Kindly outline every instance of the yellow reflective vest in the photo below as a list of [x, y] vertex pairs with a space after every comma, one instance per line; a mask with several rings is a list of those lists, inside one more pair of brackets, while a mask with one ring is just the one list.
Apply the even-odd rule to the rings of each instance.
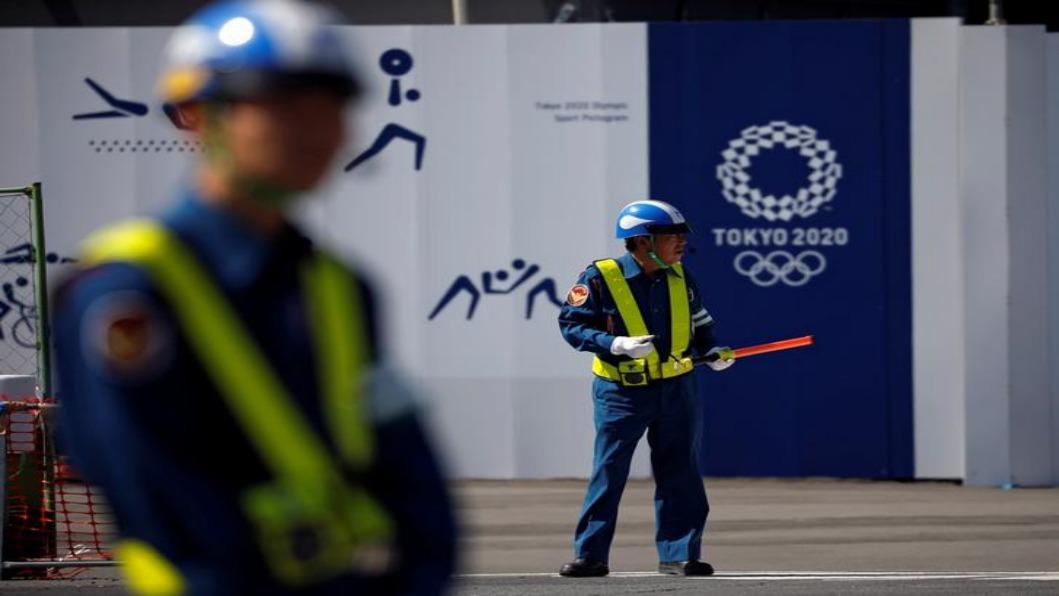
[[[350, 571], [357, 550], [387, 542], [392, 532], [390, 518], [367, 492], [347, 481], [342, 469], [363, 470], [372, 462], [374, 445], [360, 385], [368, 357], [365, 325], [351, 276], [331, 257], [319, 252], [306, 264], [302, 280], [318, 362], [324, 409], [340, 458], [334, 457], [291, 399], [253, 339], [205, 269], [179, 239], [156, 221], [144, 220], [121, 224], [93, 235], [83, 247], [83, 261], [88, 265], [116, 262], [130, 263], [145, 269], [168, 304], [191, 347], [251, 445], [261, 457], [273, 477], [269, 483], [248, 488], [242, 496], [243, 511], [258, 534], [258, 543], [276, 578], [291, 586], [309, 584]], [[125, 554], [125, 570], [131, 587], [145, 594], [179, 594], [185, 589], [174, 568], [144, 542], [132, 542], [117, 551]]]
[[[646, 385], [650, 380], [667, 379], [683, 375], [692, 371], [694, 366], [690, 357], [685, 356], [690, 342], [692, 329], [687, 289], [682, 264], [672, 265], [676, 275], [667, 274], [671, 321], [671, 347], [669, 359], [662, 363], [657, 351], [653, 351], [645, 358], [622, 361], [616, 366], [596, 357], [593, 363], [593, 373], [603, 378], [620, 382], [628, 386]], [[631, 336], [641, 336], [650, 334], [638, 305], [617, 261], [612, 258], [594, 262], [601, 275], [614, 301], [627, 332]]]

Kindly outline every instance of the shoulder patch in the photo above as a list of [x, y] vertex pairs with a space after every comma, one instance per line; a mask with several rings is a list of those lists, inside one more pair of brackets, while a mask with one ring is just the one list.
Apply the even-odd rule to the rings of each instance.
[[105, 376], [123, 378], [142, 376], [157, 368], [170, 347], [171, 338], [168, 328], [160, 319], [154, 307], [137, 292], [120, 292], [100, 297], [88, 307], [82, 320], [82, 346], [86, 359], [100, 369]]
[[589, 288], [583, 284], [575, 284], [568, 292], [566, 302], [572, 306], [579, 306], [585, 303], [589, 296]]

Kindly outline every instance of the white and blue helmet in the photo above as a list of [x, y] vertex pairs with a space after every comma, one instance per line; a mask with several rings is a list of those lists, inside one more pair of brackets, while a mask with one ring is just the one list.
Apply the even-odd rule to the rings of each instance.
[[616, 224], [616, 237], [620, 239], [666, 233], [688, 233], [692, 230], [683, 215], [673, 206], [665, 202], [654, 200], [644, 200], [630, 203], [620, 210]]
[[293, 0], [237, 0], [211, 4], [193, 15], [175, 31], [164, 52], [164, 65], [158, 86], [159, 94], [164, 101], [175, 103], [212, 99], [236, 99], [261, 93], [294, 88], [329, 88], [345, 96], [353, 96], [360, 88], [345, 49], [333, 24], [332, 13], [324, 8]]

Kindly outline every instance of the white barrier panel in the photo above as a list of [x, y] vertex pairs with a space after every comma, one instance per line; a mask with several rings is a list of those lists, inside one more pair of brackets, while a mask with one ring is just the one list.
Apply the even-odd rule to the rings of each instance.
[[1052, 485], [1059, 484], [1059, 368], [1056, 364], [1056, 359], [1059, 354], [1059, 35], [1049, 34], [1046, 41], [1046, 54], [1047, 82], [1046, 99], [1048, 142], [1048, 217], [1049, 243], [1048, 253], [1049, 263], [1049, 289], [1050, 323], [1049, 327], [1051, 374], [1051, 437]]
[[1050, 446], [1052, 441], [1049, 361], [1048, 312], [1048, 231], [1047, 178], [1046, 83], [1045, 31], [1043, 26], [1007, 27], [1008, 77], [1007, 135], [1008, 143], [1008, 223], [1011, 247], [1009, 310], [1010, 326], [1009, 358], [1011, 414], [1011, 482], [1021, 486], [1040, 486], [1059, 481], [1052, 478]]
[[977, 28], [963, 29], [962, 102], [963, 163], [961, 184], [964, 201], [964, 269], [966, 309], [966, 469], [963, 476], [969, 484], [999, 484], [1038, 485], [1051, 483], [1050, 420], [1047, 324], [1047, 242], [1044, 158], [1047, 152], [1044, 128], [1044, 30], [1037, 27]]
[[[382, 284], [387, 350], [432, 392], [431, 419], [456, 475], [480, 477], [585, 476], [590, 468], [592, 439], [589, 357], [574, 353], [560, 338], [556, 322], [558, 304], [584, 265], [623, 250], [611, 236], [612, 217], [620, 205], [646, 196], [646, 51], [643, 25], [564, 27], [351, 27], [346, 30], [369, 91], [349, 121], [352, 138], [326, 187], [306, 209], [305, 220], [319, 234]], [[170, 123], [152, 93], [167, 29], [51, 29], [6, 31], [0, 37], [7, 109], [0, 117], [6, 143], [0, 151], [0, 181], [44, 180], [50, 249], [72, 257], [81, 238], [104, 223], [136, 214], [155, 212], [172, 199], [196, 148]], [[575, 104], [607, 117], [565, 120], [556, 116]], [[633, 475], [648, 474], [646, 452], [634, 461]], [[104, 100], [106, 94], [137, 105], [116, 110]], [[371, 146], [379, 149], [346, 171]]]
[[[590, 468], [592, 436], [589, 357], [573, 353], [558, 335], [555, 304], [589, 261], [622, 251], [610, 234], [617, 207], [647, 195], [647, 46], [645, 25], [619, 25], [347, 28], [370, 91], [349, 121], [354, 136], [327, 185], [303, 214], [311, 228], [382, 283], [389, 352], [433, 392], [431, 420], [455, 475], [462, 477], [584, 477]], [[1059, 242], [1052, 235], [1050, 277], [1045, 260], [1047, 231], [1059, 228], [1059, 208], [1045, 211], [1045, 52], [1040, 28], [958, 28], [954, 20], [912, 23], [913, 276], [916, 474], [920, 477], [963, 477], [972, 482], [1042, 484], [1059, 481], [1059, 371], [1049, 371], [1047, 283], [1059, 278]], [[111, 220], [156, 210], [171, 199], [195, 148], [169, 121], [152, 93], [159, 56], [168, 29], [11, 29], [0, 32], [0, 66], [7, 82], [0, 91], [0, 185], [43, 179], [50, 249], [72, 257], [80, 237]], [[1059, 102], [1059, 45], [1052, 39], [1048, 48], [1049, 114]], [[106, 117], [105, 93], [143, 106]], [[1059, 117], [1051, 118], [1051, 172], [1059, 171]], [[641, 477], [650, 471], [642, 449], [632, 471]], [[1059, 184], [1051, 180], [1051, 205], [1059, 205]], [[1051, 336], [1059, 335], [1059, 315], [1052, 314]]]
[[964, 316], [960, 180], [959, 109], [960, 25], [957, 19], [923, 19], [912, 22], [912, 197], [913, 311], [915, 467], [917, 478], [961, 478], [964, 470], [964, 362]]
[[[420, 170], [415, 168], [415, 142], [397, 141], [335, 182], [326, 194], [321, 230], [350, 255], [366, 255], [373, 274], [387, 287], [388, 325], [397, 332], [392, 346], [405, 370], [412, 370], [431, 391], [436, 433], [447, 448], [455, 475], [482, 477], [585, 476], [589, 470], [592, 440], [589, 359], [572, 351], [560, 337], [556, 322], [557, 304], [584, 264], [621, 249], [611, 238], [610, 219], [622, 201], [643, 197], [646, 190], [646, 70], [643, 26], [588, 26], [573, 27], [373, 28], [357, 30], [355, 41], [373, 85], [356, 126], [360, 146], [368, 146], [389, 128], [421, 136], [425, 144]], [[624, 120], [608, 122], [559, 122], [550, 106], [575, 101], [622, 103]], [[395, 48], [406, 51], [415, 64], [405, 76], [383, 76], [374, 59]], [[406, 97], [414, 89], [417, 99], [390, 106], [389, 94], [395, 80]], [[634, 474], [647, 474], [646, 456], [641, 453]]]

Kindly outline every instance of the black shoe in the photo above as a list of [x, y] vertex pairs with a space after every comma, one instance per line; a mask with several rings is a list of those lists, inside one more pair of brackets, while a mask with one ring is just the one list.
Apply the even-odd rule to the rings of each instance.
[[706, 576], [713, 575], [714, 571], [713, 567], [709, 563], [701, 561], [694, 560], [692, 561], [677, 561], [661, 562], [658, 568], [658, 572], [664, 574], [691, 576]]
[[559, 573], [561, 576], [578, 578], [585, 577], [602, 577], [609, 574], [609, 568], [605, 563], [581, 558], [577, 558], [573, 562], [563, 565]]

